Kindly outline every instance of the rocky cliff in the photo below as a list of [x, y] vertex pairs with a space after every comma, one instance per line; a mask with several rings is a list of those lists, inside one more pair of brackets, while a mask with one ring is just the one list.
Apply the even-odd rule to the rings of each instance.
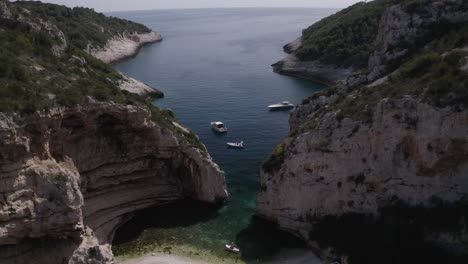
[[[319, 249], [325, 262], [354, 263], [438, 263], [442, 262], [465, 263], [468, 257], [468, 103], [466, 89], [468, 85], [466, 39], [467, 4], [463, 1], [426, 1], [424, 5], [389, 4], [385, 6], [379, 19], [373, 47], [369, 52], [367, 68], [348, 76], [330, 77], [331, 86], [305, 100], [291, 116], [289, 136], [279, 145], [263, 166], [257, 214], [276, 223], [281, 227], [305, 239], [311, 247]], [[289, 45], [288, 51], [298, 52], [297, 45]], [[344, 62], [335, 67], [343, 69], [351, 65]], [[301, 61], [308, 65], [321, 62]], [[299, 69], [301, 75], [313, 76]], [[329, 72], [320, 69], [320, 76]], [[373, 1], [375, 5], [382, 1]]]
[[116, 36], [109, 40], [104, 47], [99, 47], [95, 48], [91, 47], [88, 47], [88, 52], [95, 57], [102, 60], [107, 63], [113, 63], [132, 56], [136, 55], [140, 49], [146, 44], [158, 42], [163, 41], [159, 32], [152, 32], [146, 33], [137, 33], [139, 32], [127, 33]]
[[[26, 117], [2, 115], [0, 135], [0, 175], [2, 183], [0, 190], [1, 197], [0, 222], [0, 258], [3, 263], [59, 263], [52, 260], [58, 257], [69, 260], [85, 256], [91, 260], [94, 254], [112, 255], [101, 250], [107, 249], [116, 229], [131, 217], [132, 211], [168, 203], [183, 198], [191, 198], [212, 203], [222, 202], [227, 196], [223, 173], [206, 153], [190, 145], [184, 137], [183, 132], [178, 133], [151, 120], [149, 111], [139, 107], [118, 105], [110, 103], [95, 103], [70, 109], [55, 109], [47, 113], [37, 113]], [[64, 245], [46, 242], [55, 240], [68, 244], [66, 249], [53, 250]], [[40, 242], [39, 253], [35, 248]], [[51, 254], [41, 255], [48, 250]]]
[[[224, 174], [211, 159], [204, 146], [190, 130], [177, 123], [172, 112], [160, 110], [139, 94], [142, 83], [123, 76], [105, 63], [90, 56], [80, 48], [81, 42], [102, 42], [116, 30], [127, 30], [141, 27], [130, 22], [104, 16], [87, 9], [73, 9], [34, 2], [11, 3], [0, 0], [0, 157], [0, 263], [114, 263], [111, 244], [115, 231], [141, 209], [165, 204], [181, 199], [193, 199], [209, 203], [221, 203], [228, 197]], [[81, 17], [94, 18], [103, 24], [102, 29], [84, 39], [68, 34], [80, 25], [69, 26]]]

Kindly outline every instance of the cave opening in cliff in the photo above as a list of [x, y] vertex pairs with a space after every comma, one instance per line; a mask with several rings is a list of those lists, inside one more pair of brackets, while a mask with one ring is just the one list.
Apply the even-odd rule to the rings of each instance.
[[[267, 221], [253, 215], [249, 218], [247, 223], [240, 224], [240, 230], [233, 226], [244, 219], [230, 215], [226, 217], [223, 212], [229, 204], [221, 207], [192, 200], [184, 200], [162, 206], [144, 209], [134, 213], [133, 218], [123, 225], [116, 232], [112, 244], [114, 253], [117, 258], [135, 255], [143, 255], [148, 253], [186, 255], [197, 258], [209, 251], [209, 255], [224, 258], [232, 258], [246, 262], [255, 262], [261, 259], [266, 260], [284, 249], [289, 249], [291, 254], [307, 247], [304, 242], [291, 234], [279, 229], [277, 224]], [[224, 244], [233, 241], [242, 249], [242, 254], [234, 255], [224, 250]]]
[[[220, 206], [189, 199], [186, 199], [160, 206], [143, 209], [133, 213], [133, 218], [117, 229], [112, 242], [114, 248], [114, 253], [117, 255], [123, 253], [120, 246], [130, 243], [141, 237], [145, 230], [156, 229], [160, 229], [181, 228], [208, 221], [213, 218], [217, 217], [219, 207]], [[151, 237], [153, 244], [159, 244], [164, 243], [165, 237]]]

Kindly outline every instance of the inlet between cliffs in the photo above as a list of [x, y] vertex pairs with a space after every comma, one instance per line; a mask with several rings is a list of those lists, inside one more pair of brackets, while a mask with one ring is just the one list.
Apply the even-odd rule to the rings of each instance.
[[[255, 211], [257, 194], [260, 188], [259, 175], [261, 164], [278, 143], [288, 134], [289, 112], [269, 112], [267, 106], [287, 99], [294, 104], [300, 104], [302, 99], [323, 88], [322, 85], [272, 73], [270, 63], [285, 56], [281, 47], [299, 34], [301, 29], [337, 10], [322, 9], [202, 9], [198, 10], [173, 10], [115, 13], [111, 15], [143, 23], [163, 35], [164, 41], [143, 48], [135, 58], [125, 60], [114, 66], [119, 70], [128, 75], [155, 87], [160, 87], [166, 98], [156, 100], [155, 104], [162, 108], [169, 108], [175, 113], [180, 122], [193, 130], [207, 147], [211, 156], [226, 174], [227, 183], [231, 198], [225, 206], [215, 212], [188, 204], [181, 204], [148, 212], [141, 212], [140, 217], [121, 228], [114, 241], [113, 250], [119, 260], [155, 253], [183, 255], [211, 263], [249, 263], [253, 261], [283, 263], [286, 258], [293, 264], [291, 256], [299, 263], [317, 263], [318, 259], [310, 252], [302, 242], [252, 217]], [[225, 135], [217, 135], [210, 129], [210, 121], [222, 120], [230, 131]], [[224, 250], [224, 245], [234, 239], [241, 248], [242, 255], [234, 255]], [[246, 149], [227, 149], [226, 142], [244, 141]], [[295, 23], [283, 23], [287, 20]]]

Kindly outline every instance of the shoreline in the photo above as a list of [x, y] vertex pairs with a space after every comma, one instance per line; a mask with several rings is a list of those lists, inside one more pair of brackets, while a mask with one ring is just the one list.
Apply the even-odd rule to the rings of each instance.
[[133, 258], [129, 258], [124, 260], [117, 260], [117, 264], [152, 264], [156, 263], [161, 264], [209, 264], [211, 263], [201, 261], [186, 257], [177, 255], [157, 253], [151, 253], [145, 255]]
[[144, 83], [143, 82], [133, 78], [125, 75], [126, 74], [120, 73], [123, 77], [119, 84], [119, 88], [126, 91], [145, 97], [147, 97], [155, 99], [163, 98], [164, 97], [164, 93], [163, 92]]
[[[88, 48], [87, 53], [104, 62], [110, 64], [116, 64], [126, 59], [131, 58], [136, 56], [144, 46], [153, 43], [161, 42], [162, 40], [161, 34], [157, 32], [151, 31], [152, 32], [140, 34], [136, 32], [129, 34], [118, 35], [109, 40], [104, 47], [96, 49]], [[144, 97], [156, 99], [164, 97], [164, 93], [161, 91], [122, 73], [120, 73], [123, 77], [121, 82], [119, 84], [119, 88]]]
[[[202, 258], [193, 257], [178, 253], [152, 252], [154, 253], [147, 253], [142, 255], [124, 256], [118, 257], [115, 259], [117, 264], [156, 264], [154, 263], [163, 264], [217, 264], [221, 263], [230, 264], [242, 264], [249, 263], [253, 260], [244, 260], [240, 258], [227, 258], [215, 257], [209, 260], [209, 259], [201, 257]], [[312, 250], [293, 248], [289, 249], [283, 249], [272, 256], [273, 258], [269, 260], [256, 262], [260, 264], [281, 264], [285, 263], [292, 264], [322, 264], [322, 261]]]
[[160, 42], [163, 40], [160, 33], [154, 31], [150, 31], [152, 32], [140, 34], [136, 32], [130, 34], [126, 34], [115, 36], [107, 42], [105, 46], [101, 48], [95, 49], [88, 49], [88, 53], [93, 56], [107, 63], [113, 64], [121, 61], [125, 59], [133, 57], [138, 54], [142, 47], [148, 44]]

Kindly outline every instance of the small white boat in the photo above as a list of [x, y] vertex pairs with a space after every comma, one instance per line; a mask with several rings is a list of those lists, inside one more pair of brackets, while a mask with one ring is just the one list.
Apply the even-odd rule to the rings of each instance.
[[210, 123], [213, 129], [218, 132], [221, 133], [227, 132], [227, 128], [225, 127], [224, 123], [219, 121], [215, 121]]
[[240, 249], [233, 243], [229, 244], [226, 244], [225, 247], [227, 251], [234, 253], [240, 253]]
[[244, 142], [242, 141], [240, 142], [229, 142], [226, 144], [230, 147], [235, 148], [244, 148], [244, 144], [243, 144]]
[[267, 107], [271, 110], [278, 110], [294, 108], [294, 105], [292, 104], [288, 101], [283, 101], [283, 102], [271, 105], [270, 105]]

